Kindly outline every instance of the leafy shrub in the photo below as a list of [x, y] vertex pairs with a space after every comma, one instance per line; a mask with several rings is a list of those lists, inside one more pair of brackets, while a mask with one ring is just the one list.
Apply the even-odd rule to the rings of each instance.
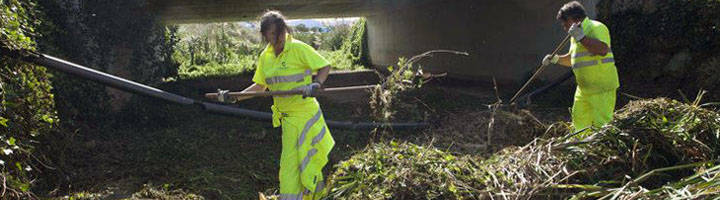
[[0, 176], [4, 183], [0, 185], [3, 199], [23, 199], [34, 198], [30, 190], [33, 184], [32, 180], [37, 178], [39, 156], [34, 154], [39, 136], [49, 133], [55, 125], [57, 118], [49, 79], [51, 75], [42, 67], [29, 64], [10, 57], [5, 57], [10, 51], [27, 53], [36, 49], [35, 37], [38, 35], [35, 31], [40, 19], [34, 1], [22, 0], [12, 0], [8, 1], [0, 1], [0, 44], [2, 49], [0, 63], [0, 156]]
[[256, 55], [260, 53], [264, 47], [259, 34], [252, 28], [248, 27], [250, 23], [244, 23], [221, 23], [199, 24], [190, 24], [180, 25], [178, 31], [178, 36], [180, 39], [173, 57], [176, 60], [184, 67], [196, 65], [201, 66], [211, 62], [215, 62], [219, 64], [233, 63], [237, 57], [244, 55]]
[[341, 49], [355, 65], [368, 66], [370, 63], [369, 58], [367, 38], [367, 33], [366, 29], [367, 27], [365, 18], [361, 18], [354, 24], [350, 30], [346, 39]]
[[180, 68], [179, 73], [179, 78], [184, 79], [209, 78], [227, 77], [232, 76], [240, 75], [246, 73], [252, 72], [255, 68], [255, 64], [257, 56], [249, 55], [239, 55], [233, 62], [229, 63], [220, 64], [214, 61], [210, 61], [210, 62], [203, 65], [198, 65], [184, 66]]
[[353, 63], [352, 60], [348, 59], [348, 55], [344, 52], [340, 50], [332, 51], [322, 50], [317, 51], [325, 58], [329, 61], [333, 69], [346, 70], [356, 70], [361, 69], [364, 67], [363, 66]]
[[226, 23], [192, 24], [180, 25], [178, 32], [179, 42], [172, 58], [181, 64], [178, 72], [179, 78], [184, 79], [191, 78], [235, 76], [255, 69], [254, 67], [256, 58], [265, 47], [260, 38], [259, 33], [252, 28], [249, 23], [239, 22], [241, 23]]
[[322, 44], [324, 42], [323, 37], [324, 34], [316, 32], [293, 32], [292, 34], [294, 39], [300, 40], [316, 49], [320, 49], [319, 48]]
[[[682, 83], [681, 89], [689, 90], [698, 88], [713, 89], [720, 85], [720, 80], [713, 74], [707, 74], [720, 67], [713, 59], [720, 59], [720, 0], [654, 1], [635, 1], [603, 0], [598, 3], [599, 20], [608, 25], [612, 39], [612, 48], [621, 78], [621, 85], [625, 83], [638, 83], [645, 86], [651, 83]], [[674, 93], [676, 88], [669, 88]]]
[[[158, 22], [156, 18], [144, 8], [145, 2], [141, 0], [119, 1], [87, 1], [46, 0], [39, 1], [47, 19], [42, 26], [44, 36], [38, 42], [42, 51], [94, 69], [107, 72], [111, 66], [114, 67], [112, 73], [135, 81], [153, 86], [160, 84], [164, 78], [176, 75], [178, 66], [171, 58], [177, 38], [174, 27], [166, 27]], [[56, 74], [53, 78], [54, 90], [57, 100], [57, 107], [60, 118], [69, 123], [76, 122], [83, 122], [95, 127], [107, 122], [110, 117], [113, 100], [104, 86], [63, 74]]]
[[323, 40], [322, 45], [318, 49], [332, 51], [339, 50], [343, 47], [342, 46], [346, 40], [348, 38], [351, 27], [347, 25], [341, 24], [331, 27], [331, 29], [329, 33], [323, 35], [325, 36]]

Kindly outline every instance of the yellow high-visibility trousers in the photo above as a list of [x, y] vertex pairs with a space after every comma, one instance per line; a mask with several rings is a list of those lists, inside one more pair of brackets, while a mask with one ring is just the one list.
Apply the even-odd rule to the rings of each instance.
[[325, 186], [322, 172], [322, 168], [328, 163], [328, 154], [334, 145], [334, 141], [325, 122], [320, 109], [317, 107], [309, 111], [283, 112], [273, 109], [274, 113], [274, 118], [280, 118], [282, 129], [282, 149], [279, 176], [280, 184], [280, 199], [284, 200], [309, 199], [319, 199], [325, 195]]
[[[591, 126], [596, 127], [600, 127], [605, 124], [608, 123], [612, 120], [616, 101], [616, 90], [612, 90], [598, 93], [584, 93], [578, 88], [575, 93], [574, 98], [574, 103], [572, 109], [572, 122], [575, 132]], [[588, 135], [590, 131], [585, 131], [577, 135], [578, 138], [582, 138]]]

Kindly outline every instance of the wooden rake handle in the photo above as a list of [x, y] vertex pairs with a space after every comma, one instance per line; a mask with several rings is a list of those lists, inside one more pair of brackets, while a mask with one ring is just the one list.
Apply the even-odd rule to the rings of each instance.
[[[303, 91], [297, 90], [289, 90], [287, 91], [278, 91], [246, 92], [231, 92], [227, 94], [232, 97], [244, 97], [251, 96], [256, 97], [271, 96], [294, 95], [299, 95], [303, 94]], [[323, 88], [318, 91], [318, 94], [331, 94], [347, 92], [360, 91], [376, 88], [379, 85], [363, 85], [361, 86], [338, 87], [330, 88]], [[205, 97], [209, 99], [217, 99], [218, 93], [206, 93]]]
[[[533, 74], [529, 80], [519, 89], [511, 99], [509, 102], [511, 105], [520, 93], [521, 94], [532, 81], [537, 78], [538, 75], [545, 69], [546, 65], [544, 65], [540, 64], [537, 71]], [[551, 56], [555, 56], [567, 43], [570, 39], [570, 35], [566, 35], [566, 36], [563, 40], [555, 49], [552, 53]]]

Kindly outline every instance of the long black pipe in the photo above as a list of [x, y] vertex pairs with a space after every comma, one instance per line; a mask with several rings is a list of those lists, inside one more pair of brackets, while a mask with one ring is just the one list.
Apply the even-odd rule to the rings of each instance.
[[[387, 126], [399, 130], [405, 130], [425, 127], [429, 125], [426, 123], [391, 123], [387, 124], [371, 122], [359, 122], [341, 121], [337, 121], [327, 120], [326, 122], [328, 126], [333, 128], [348, 129], [372, 129], [378, 127]], [[196, 104], [202, 106], [204, 110], [215, 113], [223, 115], [232, 116], [247, 116], [251, 115], [253, 118], [262, 120], [267, 121], [272, 120], [272, 114], [264, 112], [249, 110], [233, 107], [210, 103], [203, 102], [202, 102]]]
[[569, 71], [554, 80], [549, 84], [545, 85], [538, 89], [517, 98], [519, 100], [525, 104], [530, 104], [531, 99], [534, 95], [542, 93], [549, 89], [553, 88], [562, 83], [574, 76], [573, 72]]
[[[17, 58], [66, 73], [72, 74], [98, 83], [132, 93], [165, 100], [174, 103], [184, 105], [198, 105], [206, 111], [213, 113], [237, 117], [245, 117], [255, 120], [268, 121], [272, 120], [272, 114], [270, 113], [228, 106], [200, 101], [181, 96], [135, 82], [83, 66], [51, 56], [43, 54], [39, 54], [11, 52], [2, 51], [7, 56]], [[333, 128], [348, 129], [372, 129], [378, 127], [389, 127], [399, 130], [414, 129], [427, 127], [428, 123], [385, 123], [363, 122], [348, 122], [327, 120], [327, 125]]]
[[71, 74], [100, 83], [101, 84], [109, 86], [129, 92], [139, 94], [146, 96], [165, 100], [171, 102], [184, 105], [192, 105], [195, 101], [195, 100], [181, 96], [135, 82], [131, 81], [109, 74], [57, 58], [43, 54], [33, 60], [37, 64], [63, 72]]

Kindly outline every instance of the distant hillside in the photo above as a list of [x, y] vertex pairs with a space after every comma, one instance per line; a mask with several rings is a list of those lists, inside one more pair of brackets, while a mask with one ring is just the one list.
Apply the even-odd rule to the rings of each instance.
[[339, 24], [353, 24], [359, 18], [326, 18], [322, 19], [306, 19], [288, 20], [288, 24], [291, 26], [296, 26], [300, 24], [304, 24], [307, 28], [318, 27], [333, 26]]
[[291, 26], [296, 26], [302, 24], [309, 28], [316, 27], [324, 27], [324, 25], [321, 21], [313, 19], [304, 19], [300, 20], [288, 20], [288, 24]]

